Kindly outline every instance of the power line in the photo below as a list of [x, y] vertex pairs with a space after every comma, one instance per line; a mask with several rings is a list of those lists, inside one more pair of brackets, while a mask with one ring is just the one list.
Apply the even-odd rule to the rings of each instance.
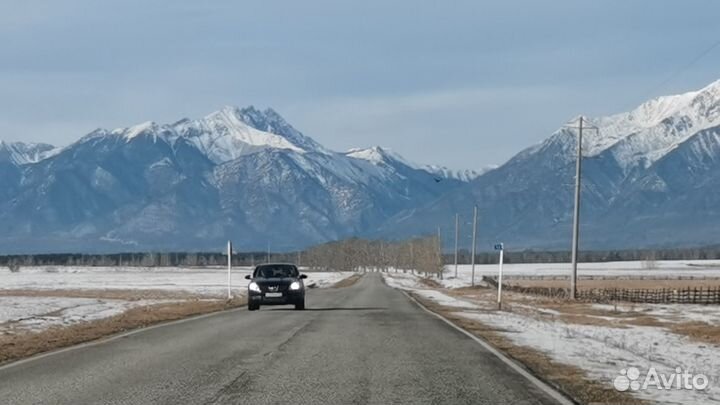
[[687, 64], [677, 69], [669, 76], [659, 84], [654, 87], [647, 93], [651, 96], [656, 92], [672, 81], [691, 68], [716, 48], [720, 45], [720, 40], [717, 40], [710, 46], [705, 49], [695, 57]]

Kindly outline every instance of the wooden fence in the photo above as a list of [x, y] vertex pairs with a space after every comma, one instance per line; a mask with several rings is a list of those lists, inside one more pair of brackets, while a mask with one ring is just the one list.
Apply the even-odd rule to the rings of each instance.
[[[577, 292], [579, 300], [594, 302], [612, 302], [619, 301], [623, 302], [665, 304], [689, 304], [720, 305], [720, 287], [701, 288], [697, 287], [678, 289], [667, 288], [659, 289], [631, 289], [617, 288], [595, 289], [582, 289]], [[514, 285], [507, 285], [503, 283], [503, 290], [525, 294], [545, 296], [551, 298], [569, 298], [570, 294], [569, 289], [548, 287], [525, 287]], [[483, 280], [491, 286], [497, 287], [497, 279], [483, 276]]]
[[[579, 275], [577, 280], [642, 280], [665, 281], [715, 281], [720, 282], [720, 276], [692, 275], [605, 275]], [[508, 281], [569, 281], [570, 275], [504, 275], [503, 278]]]
[[593, 301], [621, 301], [638, 303], [697, 304], [712, 304], [716, 305], [720, 304], [720, 287], [705, 288], [701, 287], [697, 288], [671, 289], [670, 288], [656, 289], [602, 289], [578, 290], [578, 298]]

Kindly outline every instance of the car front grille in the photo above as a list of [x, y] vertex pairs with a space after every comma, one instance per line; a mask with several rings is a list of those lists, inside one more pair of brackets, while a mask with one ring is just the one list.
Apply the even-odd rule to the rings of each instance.
[[262, 291], [265, 292], [284, 292], [288, 290], [288, 286], [284, 285], [270, 284], [272, 285], [266, 285], [261, 287]]

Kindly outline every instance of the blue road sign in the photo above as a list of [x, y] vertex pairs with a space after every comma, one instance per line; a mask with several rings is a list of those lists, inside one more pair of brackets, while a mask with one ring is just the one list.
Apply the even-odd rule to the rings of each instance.
[[494, 250], [503, 250], [504, 248], [504, 244], [502, 243], [498, 243], [500, 244], [495, 244], [494, 246]]

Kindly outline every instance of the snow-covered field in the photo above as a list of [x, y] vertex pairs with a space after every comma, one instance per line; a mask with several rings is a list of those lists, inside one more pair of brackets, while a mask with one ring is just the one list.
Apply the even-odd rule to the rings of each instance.
[[[227, 295], [227, 270], [223, 268], [182, 268], [172, 267], [152, 268], [130, 267], [112, 267], [39, 266], [22, 268], [19, 273], [12, 273], [6, 268], [0, 268], [0, 290], [155, 290], [222, 297]], [[354, 273], [342, 272], [303, 272], [308, 275], [305, 285], [316, 284], [321, 287], [336, 282]], [[233, 269], [231, 276], [234, 294], [244, 294], [248, 282], [244, 277], [252, 272], [250, 267], [239, 267]]]
[[[581, 263], [578, 266], [578, 277], [585, 277], [651, 277], [664, 278], [669, 277], [720, 278], [720, 260], [689, 260], [687, 261], [657, 261], [652, 263], [652, 268], [646, 268], [648, 263], [639, 261], [629, 262]], [[503, 265], [503, 275], [508, 277], [519, 276], [569, 276], [572, 267], [569, 263], [507, 264]], [[472, 277], [472, 265], [458, 265], [458, 277], [455, 279], [455, 265], [447, 265], [444, 274], [446, 280], [437, 280], [448, 288], [455, 288], [469, 285]], [[475, 283], [481, 282], [483, 276], [498, 276], [498, 264], [475, 265]]]
[[[0, 334], [42, 330], [54, 326], [64, 326], [86, 321], [92, 321], [117, 315], [132, 308], [187, 299], [224, 299], [227, 295], [227, 270], [222, 268], [191, 268], [83, 267], [38, 266], [21, 268], [20, 272], [14, 273], [5, 268], [0, 268]], [[309, 287], [327, 287], [355, 273], [349, 272], [302, 272], [309, 276], [305, 283]], [[234, 268], [232, 274], [233, 296], [245, 296], [248, 282], [244, 277], [251, 273], [251, 268]], [[134, 294], [159, 292], [159, 297], [139, 298]]]
[[[445, 287], [438, 289], [421, 282], [419, 275], [392, 272], [384, 274], [387, 285], [408, 291], [447, 307], [457, 315], [480, 322], [495, 329], [514, 344], [531, 348], [544, 353], [558, 363], [576, 366], [585, 371], [589, 378], [605, 383], [610, 387], [623, 369], [635, 366], [642, 372], [642, 380], [651, 367], [668, 376], [677, 372], [677, 368], [691, 373], [708, 375], [711, 384], [707, 390], [659, 390], [651, 388], [634, 392], [637, 397], [661, 404], [697, 404], [720, 403], [720, 344], [695, 339], [672, 328], [680, 324], [690, 322], [703, 322], [714, 327], [720, 325], [720, 307], [695, 305], [669, 305], [621, 304], [617, 305], [575, 304], [573, 311], [575, 316], [579, 306], [586, 305], [588, 310], [580, 321], [566, 314], [562, 305], [556, 303], [550, 308], [544, 308], [542, 300], [531, 297], [514, 300], [508, 297], [510, 310], [497, 311], [492, 289], [483, 293], [453, 291], [453, 288], [470, 286], [470, 266], [460, 266], [458, 278], [454, 278], [454, 266], [449, 266], [445, 273], [445, 280], [432, 279]], [[622, 262], [582, 265], [580, 274], [627, 276], [652, 274], [661, 277], [692, 274], [696, 276], [715, 277], [720, 276], [720, 265], [716, 262], [658, 262], [656, 269], [646, 270], [641, 263]], [[525, 275], [565, 275], [569, 269], [568, 264], [508, 265], [506, 274]], [[497, 275], [497, 265], [476, 267], [476, 282], [480, 280], [478, 274]], [[646, 326], [639, 321], [633, 325], [633, 317], [652, 317], [658, 325]]]

